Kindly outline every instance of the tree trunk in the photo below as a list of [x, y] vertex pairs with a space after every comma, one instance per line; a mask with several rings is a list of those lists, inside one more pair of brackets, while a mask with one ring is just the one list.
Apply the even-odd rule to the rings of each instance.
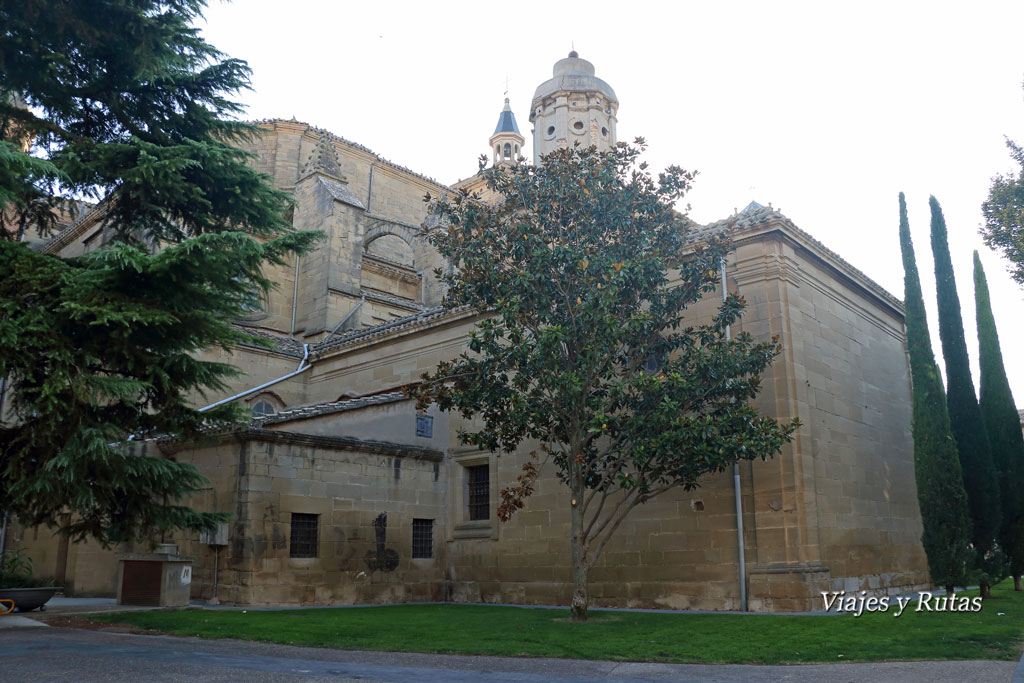
[[954, 586], [950, 584], [945, 586], [946, 594], [951, 596], [954, 592], [955, 588]]
[[991, 597], [991, 589], [990, 584], [983, 582], [979, 585], [980, 589], [980, 595], [982, 599], [987, 599]]
[[1022, 587], [1022, 577], [1019, 575], [1013, 577], [1014, 591], [1020, 591], [1024, 590]]
[[586, 621], [589, 600], [587, 582], [586, 549], [584, 543], [584, 529], [582, 507], [584, 488], [581, 482], [574, 481], [572, 486], [571, 527], [571, 554], [573, 577], [573, 594], [571, 602], [572, 621], [577, 622]]

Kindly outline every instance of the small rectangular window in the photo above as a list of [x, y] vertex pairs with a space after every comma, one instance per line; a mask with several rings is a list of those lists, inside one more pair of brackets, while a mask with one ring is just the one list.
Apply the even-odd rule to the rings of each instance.
[[412, 558], [432, 558], [433, 538], [433, 531], [434, 519], [413, 519], [412, 536]]
[[475, 465], [467, 468], [468, 490], [467, 498], [468, 504], [469, 520], [473, 521], [480, 520], [488, 520], [490, 516], [490, 508], [489, 493], [490, 489], [489, 464]]
[[290, 558], [316, 558], [318, 553], [318, 514], [292, 513], [291, 518], [290, 543]]
[[416, 436], [430, 438], [432, 437], [433, 416], [419, 415], [416, 418]]

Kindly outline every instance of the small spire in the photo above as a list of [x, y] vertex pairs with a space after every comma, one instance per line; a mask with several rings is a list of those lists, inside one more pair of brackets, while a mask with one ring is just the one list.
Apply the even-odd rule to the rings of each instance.
[[304, 178], [315, 173], [320, 173], [342, 181], [346, 181], [341, 171], [337, 153], [333, 143], [333, 136], [326, 133], [321, 136], [307, 162], [300, 177]]
[[518, 135], [520, 134], [515, 117], [510, 108], [510, 99], [505, 97], [503, 109], [499, 117], [498, 123], [494, 131], [494, 135], [505, 132], [510, 132]]
[[489, 141], [489, 145], [493, 153], [494, 164], [507, 163], [513, 163], [521, 156], [521, 149], [525, 140], [519, 131], [514, 114], [511, 109], [509, 97], [505, 97], [503, 108], [499, 116], [498, 122]]

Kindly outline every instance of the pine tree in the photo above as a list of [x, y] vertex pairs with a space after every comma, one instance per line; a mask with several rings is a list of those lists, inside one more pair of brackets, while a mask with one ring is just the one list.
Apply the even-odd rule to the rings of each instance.
[[1000, 527], [1001, 509], [998, 484], [981, 412], [979, 408], [971, 375], [958, 294], [948, 244], [947, 230], [940, 205], [934, 197], [930, 197], [931, 219], [931, 240], [935, 266], [940, 337], [946, 369], [947, 399], [951, 430], [957, 445], [973, 528], [971, 538], [976, 552], [983, 597], [1000, 570], [996, 555], [996, 541]]
[[951, 592], [954, 585], [964, 585], [966, 577], [965, 572], [972, 562], [972, 554], [969, 547], [971, 527], [961, 468], [951, 431], [945, 394], [931, 345], [919, 275], [908, 223], [904, 193], [899, 193], [900, 241], [905, 274], [905, 314], [906, 340], [910, 362], [912, 380], [914, 459], [919, 504], [924, 528], [922, 539], [933, 581]]
[[977, 250], [974, 255], [974, 275], [977, 323], [980, 352], [981, 388], [979, 401], [999, 481], [1002, 510], [1002, 522], [999, 534], [1000, 544], [1008, 559], [1016, 590], [1021, 590], [1021, 576], [1024, 571], [1024, 495], [1020, 492], [1024, 480], [1024, 442], [1018, 414], [1005, 371], [985, 274]]
[[[315, 235], [290, 232], [287, 198], [249, 165], [249, 156], [230, 143], [257, 133], [257, 128], [231, 120], [241, 109], [228, 95], [248, 86], [249, 69], [244, 62], [228, 58], [204, 41], [195, 25], [205, 4], [202, 0], [22, 0], [0, 3], [0, 375], [4, 380], [0, 421], [0, 507], [27, 523], [57, 526], [67, 512], [73, 521], [62, 530], [76, 540], [91, 536], [107, 543], [143, 538], [170, 528], [210, 528], [223, 516], [196, 513], [178, 502], [205, 482], [193, 467], [159, 457], [141, 457], [129, 447], [133, 438], [161, 433], [176, 438], [195, 438], [206, 420], [238, 420], [238, 407], [225, 406], [200, 415], [190, 401], [207, 390], [221, 390], [233, 367], [198, 360], [202, 348], [259, 340], [237, 331], [229, 322], [269, 284], [260, 268], [309, 247]], [[68, 259], [30, 251], [21, 240], [28, 228], [44, 234], [56, 224], [61, 205], [84, 198], [97, 201], [108, 249]]]

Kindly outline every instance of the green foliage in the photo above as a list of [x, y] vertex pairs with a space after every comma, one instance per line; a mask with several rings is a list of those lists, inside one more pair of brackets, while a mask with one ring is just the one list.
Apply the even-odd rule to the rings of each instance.
[[[205, 4], [200, 0], [71, 0], [64, 2], [23, 1], [0, 4], [0, 281], [0, 374], [14, 421], [0, 425], [0, 503], [26, 523], [58, 525], [61, 514], [72, 513], [65, 532], [76, 540], [92, 537], [106, 543], [142, 538], [172, 528], [211, 528], [225, 516], [196, 513], [178, 502], [207, 483], [193, 467], [133, 447], [133, 438], [160, 434], [181, 439], [197, 438], [205, 421], [239, 419], [240, 412], [228, 406], [199, 416], [188, 400], [224, 388], [232, 367], [198, 360], [201, 349], [255, 340], [237, 332], [230, 323], [270, 285], [261, 268], [309, 248], [316, 235], [290, 233], [288, 198], [248, 165], [249, 155], [230, 144], [256, 134], [255, 127], [228, 120], [241, 110], [228, 96], [248, 86], [249, 67], [206, 44], [195, 25]], [[68, 259], [32, 252], [18, 242], [29, 228], [43, 232], [57, 224], [63, 204], [84, 198], [98, 200], [107, 249]]]
[[949, 250], [946, 226], [940, 205], [934, 197], [930, 197], [931, 219], [931, 242], [935, 265], [940, 336], [946, 369], [947, 391], [947, 404], [951, 430], [957, 445], [973, 528], [971, 537], [983, 575], [980, 580], [988, 584], [1002, 569], [996, 559], [996, 543], [1001, 517], [999, 488], [981, 412], [979, 408], [971, 375], [959, 301]]
[[[897, 619], [895, 601], [889, 611], [851, 615], [800, 615], [665, 613], [600, 611], [586, 624], [571, 623], [563, 610], [475, 605], [400, 605], [271, 611], [207, 610], [152, 610], [90, 615], [89, 620], [102, 623], [123, 623], [177, 635], [242, 639], [305, 646], [365, 650], [452, 653], [471, 655], [546, 657], [595, 660], [706, 663], [770, 664], [855, 661], [1004, 660], [1010, 668], [1021, 657], [1019, 644], [1024, 633], [1024, 594], [998, 586], [979, 612], [916, 612], [917, 597]], [[819, 675], [820, 680], [849, 680], [853, 677], [848, 670]], [[976, 596], [976, 591], [956, 595]]]
[[999, 250], [1012, 265], [1010, 271], [1013, 278], [1024, 286], [1024, 149], [1012, 141], [1007, 140], [1007, 145], [1019, 169], [1016, 175], [1007, 174], [998, 176], [993, 179], [988, 198], [982, 205], [982, 209], [985, 221], [981, 229], [981, 233], [987, 246]]
[[981, 382], [979, 403], [1000, 485], [1000, 496], [1002, 507], [1002, 522], [999, 534], [999, 543], [1009, 559], [1011, 575], [1018, 577], [1024, 572], [1024, 496], [1021, 491], [1021, 484], [1024, 480], [1024, 440], [1018, 415], [1005, 371], [985, 274], [977, 250], [974, 254], [974, 275], [977, 325], [980, 351]]
[[25, 523], [55, 525], [63, 511], [75, 515], [65, 531], [77, 539], [92, 536], [109, 542], [139, 538], [174, 527], [206, 528], [219, 519], [168, 503], [202, 487], [205, 481], [191, 466], [166, 459], [136, 455], [126, 440], [133, 436], [160, 434], [179, 439], [197, 439], [207, 421], [239, 419], [235, 406], [224, 406], [201, 415], [190, 406], [193, 392], [225, 389], [223, 380], [237, 373], [230, 365], [200, 361], [195, 354], [208, 346], [253, 341], [228, 322], [252, 294], [241, 274], [257, 277], [263, 261], [279, 263], [284, 255], [307, 244], [309, 235], [293, 233], [262, 243], [240, 232], [203, 235], [153, 254], [125, 243], [73, 260], [38, 254], [21, 244], [0, 243], [0, 343], [6, 351], [0, 358], [0, 374], [15, 379], [10, 403], [17, 421], [0, 427], [0, 469], [9, 507]]
[[[105, 225], [121, 239], [144, 237], [173, 241], [233, 227], [268, 236], [287, 226], [282, 208], [288, 199], [245, 163], [248, 155], [229, 143], [256, 134], [254, 126], [229, 120], [242, 109], [227, 96], [248, 87], [249, 68], [240, 60], [230, 59], [205, 42], [196, 26], [206, 3], [201, 0], [72, 0], [68, 2], [24, 0], [0, 5], [0, 140], [19, 142], [29, 139], [51, 166], [45, 168], [22, 153], [20, 163], [0, 163], [0, 188], [21, 185], [14, 202], [0, 195], [19, 212], [53, 200], [56, 184], [64, 197], [106, 199], [116, 192], [117, 200], [105, 206]], [[0, 235], [17, 240], [19, 221], [6, 221]], [[26, 178], [22, 166], [34, 163], [33, 174]]]
[[[694, 175], [672, 166], [655, 180], [637, 160], [644, 143], [635, 148], [622, 144], [607, 152], [576, 148], [556, 151], [541, 166], [517, 165], [483, 171], [488, 187], [505, 200], [492, 206], [461, 195], [437, 204], [447, 226], [434, 234], [433, 243], [456, 269], [444, 275], [450, 304], [489, 312], [468, 338], [468, 351], [424, 378], [419, 397], [483, 422], [460, 436], [465, 443], [512, 453], [527, 439], [541, 443], [536, 458], [551, 463], [570, 494], [575, 584], [585, 592], [585, 574], [629, 511], [674, 487], [695, 488], [703, 474], [722, 471], [734, 461], [771, 457], [789, 441], [797, 423], [784, 426], [759, 414], [749, 402], [757, 396], [760, 376], [780, 350], [777, 340], [756, 342], [746, 333], [727, 341], [726, 328], [738, 320], [745, 302], [731, 294], [715, 315], [699, 324], [687, 319], [687, 307], [715, 291], [729, 242], [720, 234], [701, 242], [693, 238], [691, 223], [672, 208], [690, 186]], [[518, 485], [503, 490], [499, 516], [507, 520], [524, 502], [540, 469], [528, 461]]]
[[966, 572], [973, 562], [973, 555], [969, 547], [971, 530], [966, 494], [955, 442], [952, 437], [945, 394], [931, 345], [919, 274], [908, 222], [904, 194], [899, 193], [900, 241], [905, 274], [905, 322], [913, 391], [913, 428], [915, 472], [919, 503], [923, 524], [922, 544], [927, 555], [932, 581], [941, 586], [962, 585], [966, 582]]
[[11, 548], [2, 552], [0, 564], [0, 588], [30, 588], [54, 585], [53, 581], [35, 578], [33, 574], [33, 566], [32, 559], [17, 549]]

